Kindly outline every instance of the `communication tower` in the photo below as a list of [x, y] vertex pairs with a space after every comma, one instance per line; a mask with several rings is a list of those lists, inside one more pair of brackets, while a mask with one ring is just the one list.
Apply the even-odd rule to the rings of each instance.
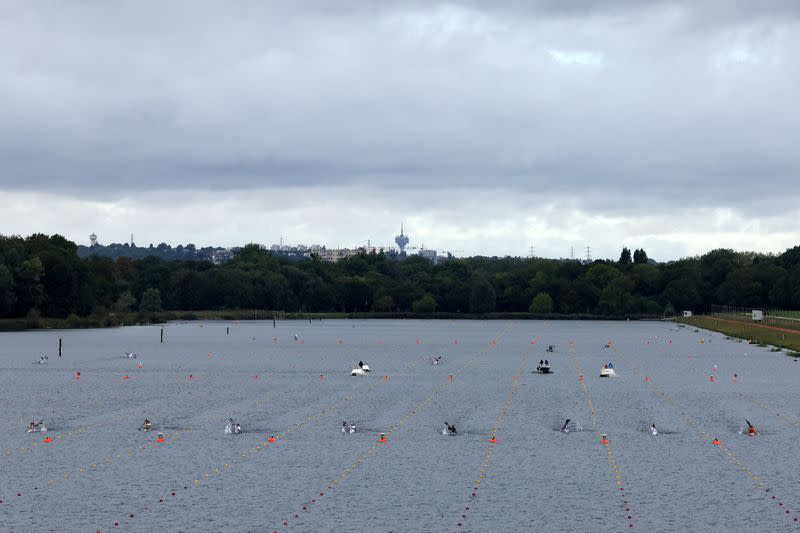
[[395, 237], [395, 242], [400, 249], [400, 254], [405, 254], [405, 248], [409, 242], [409, 238], [404, 233], [403, 229], [403, 225], [401, 222], [401, 230], [400, 234]]

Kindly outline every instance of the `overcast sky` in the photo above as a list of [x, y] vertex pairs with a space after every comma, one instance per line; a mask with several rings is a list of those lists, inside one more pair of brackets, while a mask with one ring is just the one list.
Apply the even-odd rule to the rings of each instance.
[[402, 220], [413, 245], [453, 251], [458, 255], [528, 255], [530, 247], [545, 257], [583, 256], [589, 244], [594, 257], [618, 257], [620, 246], [644, 247], [651, 257], [662, 260], [697, 254], [717, 247], [780, 252], [800, 241], [800, 1], [517, 0], [436, 3], [432, 1], [143, 2], [142, 1], [0, 2], [0, 234], [60, 233], [82, 244], [95, 231], [101, 243], [126, 241], [132, 232], [138, 245], [160, 242], [231, 246], [251, 242], [317, 243], [336, 246], [392, 244]]

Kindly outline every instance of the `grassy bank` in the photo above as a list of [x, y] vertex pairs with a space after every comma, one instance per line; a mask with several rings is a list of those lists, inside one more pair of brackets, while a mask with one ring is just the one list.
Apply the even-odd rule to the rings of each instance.
[[800, 332], [786, 332], [768, 328], [754, 323], [722, 320], [714, 317], [700, 316], [695, 316], [687, 318], [676, 318], [677, 322], [722, 333], [726, 335], [748, 341], [753, 340], [761, 344], [771, 345], [795, 352], [800, 352]]
[[423, 319], [446, 320], [656, 320], [662, 317], [647, 315], [623, 316], [603, 316], [583, 314], [566, 315], [560, 314], [506, 313], [473, 314], [465, 313], [403, 313], [399, 312], [329, 313], [310, 313], [300, 312], [292, 313], [277, 311], [242, 309], [225, 310], [177, 311], [166, 311], [155, 313], [113, 313], [81, 317], [74, 315], [64, 318], [39, 317], [35, 315], [24, 318], [0, 319], [0, 331], [18, 331], [30, 329], [71, 329], [115, 327], [142, 324], [157, 324], [172, 321], [182, 321], [225, 320], [231, 321], [258, 320], [270, 320], [274, 317], [280, 320], [364, 319]]

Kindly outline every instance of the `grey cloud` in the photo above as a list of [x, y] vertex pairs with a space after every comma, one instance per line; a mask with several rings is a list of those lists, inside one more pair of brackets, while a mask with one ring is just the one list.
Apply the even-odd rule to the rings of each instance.
[[[596, 199], [624, 195], [635, 203], [654, 207], [732, 205], [747, 209], [754, 201], [731, 183], [759, 183], [763, 198], [797, 197], [797, 95], [800, 78], [794, 55], [798, 47], [797, 2], [591, 2], [474, 2], [457, 3], [402, 2], [168, 3], [150, 12], [139, 3], [17, 4], [0, 18], [0, 188], [112, 197], [128, 192], [188, 188], [222, 190], [291, 186], [313, 187], [367, 183], [387, 189], [497, 188], [582, 199], [588, 209], [608, 209]], [[558, 64], [549, 51], [594, 53], [603, 65]]]

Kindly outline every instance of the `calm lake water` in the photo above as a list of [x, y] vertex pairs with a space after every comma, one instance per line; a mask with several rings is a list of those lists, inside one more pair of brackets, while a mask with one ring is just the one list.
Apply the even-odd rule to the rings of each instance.
[[[800, 363], [785, 355], [702, 331], [657, 322], [343, 321], [210, 323], [167, 324], [164, 344], [159, 343], [160, 327], [0, 333], [0, 531], [259, 531], [405, 532], [410, 531], [794, 531], [800, 529], [800, 474], [797, 457], [800, 428]], [[361, 359], [373, 368], [366, 377], [350, 377], [349, 370]], [[244, 425], [241, 435], [224, 434], [229, 415]], [[549, 376], [531, 372], [545, 356], [555, 371]], [[27, 434], [26, 425], [43, 418], [49, 432]], [[756, 438], [740, 434], [747, 418], [759, 429]], [[617, 377], [599, 378], [600, 367], [612, 361]], [[339, 431], [343, 420], [356, 422], [358, 432], [346, 435]], [[441, 435], [443, 420], [457, 425], [458, 436]], [[136, 431], [146, 417], [155, 422], [153, 432]], [[573, 419], [571, 433], [558, 431], [566, 418]], [[63, 357], [57, 357], [58, 337], [64, 338]], [[443, 354], [441, 365], [430, 364], [434, 354]], [[35, 364], [46, 353], [47, 364]]]

